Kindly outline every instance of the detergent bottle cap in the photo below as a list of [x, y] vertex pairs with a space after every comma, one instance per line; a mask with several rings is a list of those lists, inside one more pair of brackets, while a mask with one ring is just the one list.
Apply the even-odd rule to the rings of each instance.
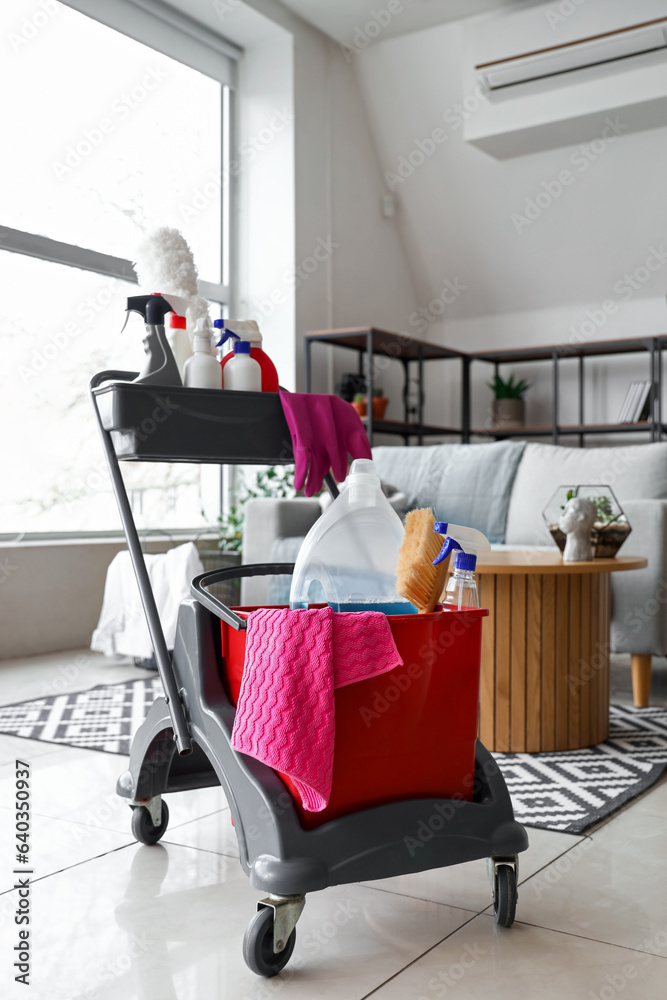
[[454, 553], [453, 562], [453, 568], [463, 571], [471, 572], [475, 572], [477, 558], [475, 554], [465, 552], [461, 550]]
[[234, 355], [243, 353], [249, 355], [251, 350], [251, 345], [249, 342], [241, 340], [235, 340], [233, 346]]
[[186, 318], [177, 314], [172, 312], [170, 316], [170, 327], [178, 329], [186, 329]]

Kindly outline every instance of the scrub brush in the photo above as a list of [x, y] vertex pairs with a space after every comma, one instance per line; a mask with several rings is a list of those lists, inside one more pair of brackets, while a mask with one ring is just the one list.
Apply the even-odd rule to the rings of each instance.
[[436, 523], [432, 509], [424, 508], [412, 511], [406, 516], [404, 537], [400, 549], [397, 570], [397, 592], [413, 604], [420, 614], [433, 612], [443, 589], [444, 580], [448, 564], [446, 560], [436, 566], [432, 564], [441, 551], [443, 540], [439, 534], [434, 533]]

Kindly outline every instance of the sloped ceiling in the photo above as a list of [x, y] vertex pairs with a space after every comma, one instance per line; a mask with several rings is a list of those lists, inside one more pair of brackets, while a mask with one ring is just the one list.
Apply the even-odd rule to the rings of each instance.
[[[382, 29], [376, 35], [373, 27], [367, 36], [370, 45], [375, 40], [390, 38], [443, 23], [517, 5], [517, 0], [281, 0], [285, 6], [332, 38], [344, 44], [353, 45], [358, 31], [364, 32], [365, 25], [374, 22]], [[531, 0], [523, 0], [525, 5], [531, 4]]]

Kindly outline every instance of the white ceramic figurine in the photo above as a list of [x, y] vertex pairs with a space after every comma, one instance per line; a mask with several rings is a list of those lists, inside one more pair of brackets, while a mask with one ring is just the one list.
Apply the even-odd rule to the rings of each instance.
[[566, 504], [558, 522], [559, 528], [567, 536], [563, 557], [564, 561], [591, 561], [594, 556], [591, 540], [591, 531], [596, 519], [596, 506], [592, 500], [581, 497], [573, 497]]

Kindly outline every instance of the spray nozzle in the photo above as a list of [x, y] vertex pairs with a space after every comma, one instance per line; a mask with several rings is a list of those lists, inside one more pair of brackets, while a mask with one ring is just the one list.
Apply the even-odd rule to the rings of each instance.
[[165, 317], [170, 311], [182, 315], [186, 312], [187, 302], [183, 297], [171, 294], [153, 293], [151, 294], [132, 296], [128, 297], [126, 309], [129, 317], [129, 312], [138, 312], [142, 317], [146, 325], [163, 325]]
[[463, 551], [462, 546], [453, 538], [447, 535], [448, 527], [448, 522], [435, 522], [434, 527], [434, 532], [445, 536], [443, 545], [438, 555], [433, 561], [433, 565], [439, 565], [448, 557], [453, 550], [458, 550]]
[[222, 331], [222, 335], [220, 339], [216, 344], [217, 348], [221, 346], [231, 337], [235, 341], [241, 341], [240, 337], [230, 329], [225, 329], [225, 321], [222, 319], [216, 319], [213, 324], [215, 328]]

